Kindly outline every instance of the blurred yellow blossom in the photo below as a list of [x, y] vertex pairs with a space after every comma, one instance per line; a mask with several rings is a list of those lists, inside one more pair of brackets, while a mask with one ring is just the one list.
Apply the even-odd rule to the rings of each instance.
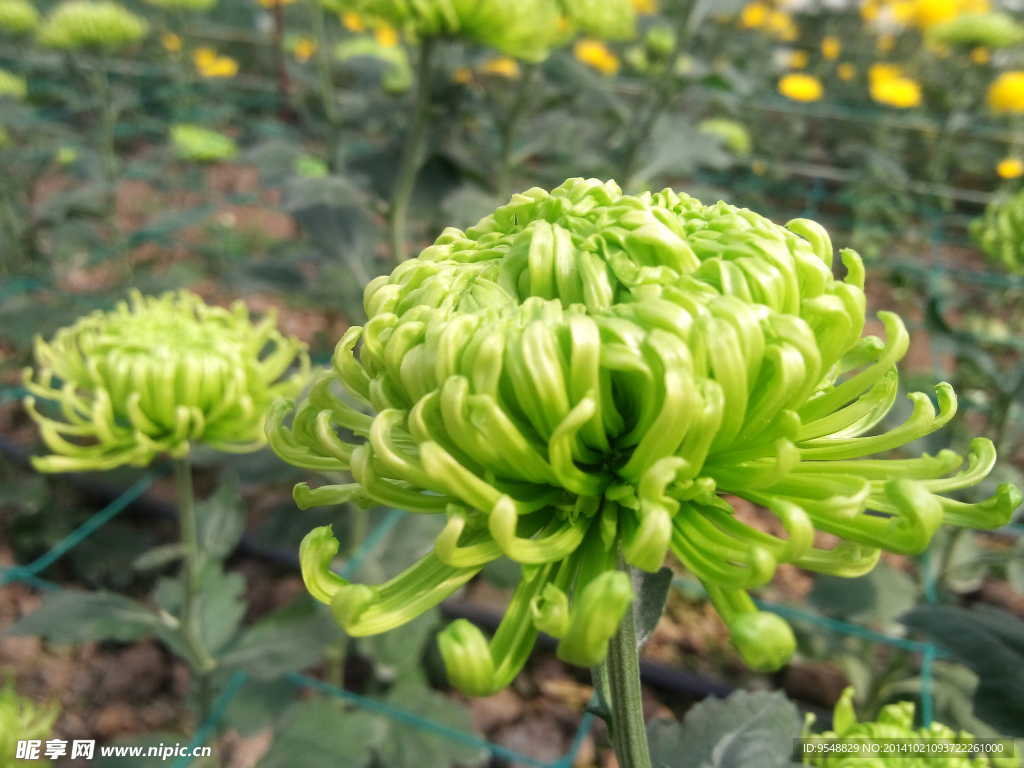
[[193, 54], [193, 61], [197, 68], [201, 69], [209, 66], [216, 60], [217, 56], [215, 49], [207, 47], [198, 47]]
[[740, 26], [746, 28], [760, 28], [766, 23], [771, 9], [765, 2], [752, 2], [745, 6], [740, 15]]
[[925, 43], [925, 47], [930, 53], [938, 58], [944, 58], [948, 57], [950, 50], [948, 46], [943, 44], [926, 41]]
[[177, 34], [170, 32], [162, 34], [161, 41], [162, 46], [169, 52], [177, 52], [181, 50], [182, 44], [181, 38]]
[[235, 76], [238, 71], [238, 62], [228, 56], [219, 56], [214, 49], [207, 47], [200, 47], [193, 52], [193, 60], [201, 76], [208, 78], [229, 78]]
[[990, 85], [987, 96], [989, 105], [994, 112], [1001, 113], [1024, 114], [1024, 71], [1011, 71], [1003, 73]]
[[1017, 158], [1006, 158], [999, 162], [996, 169], [999, 176], [1004, 179], [1013, 179], [1024, 175], [1024, 162]]
[[830, 35], [823, 38], [821, 45], [822, 56], [827, 60], [835, 60], [841, 54], [841, 44], [839, 38], [833, 35]]
[[356, 13], [350, 11], [342, 14], [341, 17], [341, 22], [344, 27], [351, 32], [360, 33], [365, 32], [365, 25], [360, 16]]
[[896, 41], [896, 37], [891, 34], [881, 34], [876, 41], [876, 50], [881, 53], [887, 53], [895, 47]]
[[792, 42], [798, 38], [799, 34], [798, 30], [792, 18], [787, 12], [776, 10], [771, 12], [765, 25], [765, 30], [780, 40], [788, 42]]
[[990, 59], [990, 53], [988, 49], [983, 47], [976, 47], [970, 53], [970, 59], [973, 64], [983, 65], [989, 63]]
[[307, 38], [300, 38], [295, 42], [294, 53], [296, 60], [302, 63], [307, 62], [316, 53], [317, 45], [314, 40]]
[[293, 2], [295, 0], [258, 0], [258, 2], [262, 7], [266, 8], [271, 9], [278, 5], [284, 6]]
[[755, 159], [751, 164], [751, 170], [757, 175], [763, 175], [767, 172], [768, 168], [767, 162], [762, 159]]
[[637, 13], [643, 15], [650, 15], [658, 12], [657, 0], [632, 0], [632, 5]]
[[399, 36], [397, 31], [392, 26], [384, 25], [377, 28], [374, 33], [377, 42], [382, 46], [388, 48], [394, 48], [398, 46], [399, 42]]
[[799, 69], [806, 67], [809, 61], [809, 56], [806, 51], [798, 50], [790, 52], [788, 60], [788, 64], [790, 68]]
[[854, 65], [848, 62], [844, 62], [839, 65], [837, 69], [837, 74], [840, 79], [844, 81], [850, 81], [855, 77], [856, 71]]
[[618, 57], [607, 48], [602, 42], [589, 39], [582, 39], [577, 42], [574, 48], [574, 55], [579, 61], [592, 67], [605, 75], [612, 76], [618, 71], [620, 64]]
[[473, 78], [472, 70], [466, 66], [459, 66], [454, 72], [452, 76], [453, 81], [458, 83], [465, 84], [472, 82]]
[[496, 57], [485, 62], [478, 70], [484, 74], [494, 75], [511, 79], [515, 79], [520, 77], [520, 68], [517, 61], [510, 57]]
[[919, 83], [915, 80], [904, 76], [873, 78], [870, 83], [870, 94], [872, 99], [878, 103], [899, 108], [911, 108], [921, 105], [921, 91]]
[[822, 84], [817, 78], [810, 75], [799, 73], [792, 73], [784, 76], [779, 80], [778, 89], [781, 94], [794, 101], [807, 102], [819, 100], [822, 96], [823, 92]]
[[902, 68], [898, 65], [887, 63], [876, 63], [871, 66], [868, 71], [868, 78], [871, 83], [878, 81], [897, 78], [902, 76], [903, 72]]

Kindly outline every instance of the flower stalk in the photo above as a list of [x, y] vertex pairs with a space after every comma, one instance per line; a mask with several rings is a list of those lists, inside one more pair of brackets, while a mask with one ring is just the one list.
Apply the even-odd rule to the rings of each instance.
[[392, 260], [396, 266], [406, 260], [406, 229], [409, 204], [423, 157], [431, 104], [430, 79], [436, 43], [432, 37], [425, 37], [420, 42], [413, 110], [411, 123], [407, 132], [389, 210], [389, 238]]
[[513, 151], [519, 128], [526, 113], [537, 68], [535, 63], [525, 63], [521, 68], [521, 74], [513, 103], [500, 129], [499, 169], [496, 188], [498, 200], [502, 203], [510, 198], [513, 166]]

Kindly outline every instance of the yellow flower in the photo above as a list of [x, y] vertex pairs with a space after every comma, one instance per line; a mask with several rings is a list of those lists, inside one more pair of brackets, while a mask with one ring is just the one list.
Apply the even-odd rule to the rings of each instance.
[[805, 51], [798, 50], [790, 52], [788, 64], [790, 68], [796, 69], [800, 69], [808, 65], [809, 59], [809, 54]]
[[766, 31], [782, 41], [791, 42], [797, 39], [799, 35], [798, 30], [791, 16], [787, 12], [777, 10], [771, 12], [767, 20], [765, 27]]
[[872, 99], [879, 103], [899, 108], [909, 108], [919, 106], [921, 102], [921, 90], [918, 82], [910, 78], [900, 76], [888, 78], [877, 78], [870, 83], [870, 94]]
[[912, 23], [916, 13], [916, 9], [915, 0], [896, 0], [891, 5], [889, 9], [892, 20], [898, 24], [904, 26]]
[[278, 4], [282, 6], [294, 2], [294, 0], [258, 0], [260, 5], [265, 8], [271, 9], [278, 5]]
[[459, 66], [454, 72], [452, 78], [454, 82], [464, 84], [472, 83], [473, 77], [472, 70], [466, 66]]
[[349, 11], [351, 12], [346, 12], [341, 15], [341, 22], [346, 29], [352, 32], [361, 33], [365, 31], [365, 25], [359, 14]]
[[837, 74], [840, 79], [844, 81], [851, 81], [855, 76], [856, 70], [853, 64], [846, 62], [839, 64], [837, 70]]
[[607, 48], [602, 42], [588, 39], [580, 39], [574, 47], [574, 55], [579, 61], [592, 67], [608, 77], [617, 73], [620, 65], [618, 57]]
[[217, 57], [216, 51], [214, 49], [207, 47], [200, 47], [195, 50], [193, 54], [193, 61], [197, 67], [201, 69], [210, 65]]
[[394, 48], [398, 46], [399, 42], [399, 36], [397, 31], [392, 26], [384, 25], [377, 28], [374, 33], [377, 42], [382, 46], [388, 48]]
[[973, 49], [970, 53], [970, 59], [974, 64], [983, 65], [989, 63], [990, 59], [990, 53], [988, 49], [983, 47], [979, 47]]
[[953, 20], [959, 15], [958, 0], [915, 0], [915, 22], [921, 29], [925, 30], [933, 26]]
[[990, 85], [987, 96], [989, 105], [994, 112], [1001, 113], [1024, 114], [1024, 71], [1012, 71], [1003, 73]]
[[503, 77], [511, 79], [516, 79], [520, 77], [520, 68], [516, 60], [510, 57], [496, 57], [485, 62], [479, 69], [481, 73]]
[[645, 15], [650, 15], [658, 12], [657, 0], [632, 0], [633, 7], [638, 14]]
[[309, 60], [315, 53], [317, 49], [316, 42], [308, 38], [300, 38], [296, 43], [294, 49], [294, 53], [296, 60], [303, 63]]
[[780, 80], [778, 86], [779, 92], [791, 100], [805, 102], [817, 101], [822, 97], [823, 89], [821, 82], [815, 77], [800, 73], [793, 73], [783, 76]]
[[831, 35], [826, 37], [822, 40], [821, 47], [822, 55], [827, 60], [835, 60], [841, 54], [841, 44], [838, 37]]
[[180, 52], [182, 45], [181, 37], [171, 32], [168, 32], [162, 35], [161, 40], [163, 47], [170, 52]]
[[878, 37], [876, 43], [876, 50], [881, 53], [887, 53], [895, 47], [896, 41], [896, 37], [891, 34], [883, 34]]
[[903, 73], [902, 68], [898, 65], [886, 63], [876, 63], [869, 68], [868, 73], [869, 82], [874, 83], [877, 81], [888, 80], [901, 77]]
[[1013, 179], [1024, 175], [1024, 162], [1017, 158], [1005, 158], [997, 164], [997, 174], [1004, 179]]
[[760, 2], [752, 2], [744, 7], [740, 15], [740, 27], [753, 29], [762, 27], [766, 22], [771, 11], [770, 7], [766, 3]]

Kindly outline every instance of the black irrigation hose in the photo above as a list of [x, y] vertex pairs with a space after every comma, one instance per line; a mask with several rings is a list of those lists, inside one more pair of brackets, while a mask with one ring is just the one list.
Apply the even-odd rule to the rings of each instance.
[[[710, 695], [723, 698], [737, 689], [735, 685], [702, 675], [647, 661], [640, 661], [641, 681], [652, 688], [699, 701]], [[257, 542], [251, 533], [244, 533], [236, 549], [234, 555], [254, 557], [291, 570], [300, 571], [298, 551], [290, 547], [265, 545]], [[442, 615], [449, 619], [463, 618], [488, 631], [495, 632], [502, 617], [501, 613], [458, 600], [449, 600], [439, 605]], [[125, 489], [115, 484], [76, 473], [61, 473], [52, 477], [90, 496], [110, 502], [119, 497]], [[171, 521], [177, 521], [177, 511], [174, 505], [144, 494], [127, 505], [126, 509], [141, 515]], [[11, 463], [28, 467], [31, 451], [0, 435], [0, 455]], [[801, 712], [814, 712], [819, 727], [831, 727], [831, 711], [803, 702], [796, 702]], [[543, 651], [554, 652], [557, 640], [541, 632], [537, 645]]]

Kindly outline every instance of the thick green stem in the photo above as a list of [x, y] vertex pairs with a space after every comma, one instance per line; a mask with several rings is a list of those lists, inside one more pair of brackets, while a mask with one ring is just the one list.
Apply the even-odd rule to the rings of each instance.
[[389, 237], [392, 259], [396, 266], [406, 259], [405, 231], [409, 204], [422, 159], [430, 108], [430, 89], [431, 67], [435, 43], [431, 37], [422, 39], [420, 45], [416, 87], [412, 121], [406, 136], [399, 170], [393, 191], [389, 214]]
[[180, 629], [196, 665], [199, 712], [199, 724], [205, 722], [209, 715], [212, 699], [210, 681], [210, 676], [217, 664], [207, 649], [202, 636], [197, 608], [201, 588], [200, 577], [200, 556], [197, 520], [194, 501], [191, 468], [188, 457], [175, 460], [175, 470], [181, 541], [183, 552], [182, 583], [182, 601]]
[[509, 200], [511, 191], [512, 157], [514, 145], [518, 130], [527, 108], [531, 87], [537, 67], [534, 63], [528, 63], [523, 66], [521, 76], [514, 101], [501, 127], [500, 134], [500, 162], [497, 185], [497, 194], [499, 201], [503, 204]]
[[[643, 712], [637, 643], [634, 615], [632, 608], [626, 610], [618, 629], [610, 642], [606, 665], [611, 707], [613, 742], [619, 768], [652, 768], [647, 741]], [[620, 552], [618, 566], [620, 570], [627, 571], [628, 567]]]

